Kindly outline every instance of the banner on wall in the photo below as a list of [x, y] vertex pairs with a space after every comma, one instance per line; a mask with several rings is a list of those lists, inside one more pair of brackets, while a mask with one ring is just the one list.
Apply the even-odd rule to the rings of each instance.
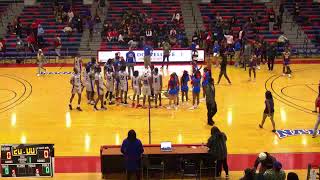
[[[174, 49], [176, 50], [172, 50], [169, 58], [171, 63], [172, 62], [191, 62], [192, 52], [190, 49]], [[126, 57], [127, 50], [115, 50], [111, 51], [99, 51], [98, 54], [98, 61], [101, 62], [107, 62], [108, 59], [113, 58], [115, 57], [115, 53], [119, 52], [121, 56]], [[163, 60], [163, 50], [158, 49], [160, 50], [154, 50], [152, 55], [151, 58], [151, 62], [162, 62]], [[136, 57], [136, 61], [139, 62], [144, 62], [144, 51], [142, 50], [134, 50]], [[205, 60], [205, 55], [204, 50], [198, 50], [198, 61], [200, 61], [200, 62]]]

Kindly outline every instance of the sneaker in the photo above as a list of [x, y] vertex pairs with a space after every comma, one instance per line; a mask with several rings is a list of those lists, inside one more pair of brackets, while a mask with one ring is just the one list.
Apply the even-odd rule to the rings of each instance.
[[195, 106], [193, 106], [188, 109], [193, 110], [195, 109]]
[[316, 135], [313, 135], [312, 138], [316, 138]]
[[291, 74], [288, 74], [288, 77], [291, 78]]
[[141, 108], [142, 106], [143, 105], [137, 104], [136, 108]]
[[263, 126], [260, 124], [259, 125], [259, 126], [262, 130]]
[[94, 111], [98, 111], [98, 108], [95, 106], [93, 107]]
[[261, 69], [260, 66], [257, 66], [257, 69], [260, 70]]
[[171, 106], [168, 106], [167, 109], [170, 110], [171, 108]]
[[248, 81], [251, 81], [251, 78], [249, 78]]
[[157, 104], [156, 106], [155, 104], [155, 108], [158, 108]]
[[69, 110], [72, 110], [72, 106], [73, 105], [69, 104]]
[[105, 100], [103, 104], [106, 105], [107, 103]]
[[283, 73], [282, 76], [285, 76], [285, 73]]
[[124, 102], [124, 105], [128, 105], [128, 103], [126, 102]]
[[90, 99], [89, 101], [88, 99], [87, 104], [91, 104]]
[[274, 133], [277, 131], [275, 129], [271, 131]]
[[229, 179], [229, 175], [226, 175], [226, 179]]
[[207, 123], [209, 126], [213, 126], [215, 124], [213, 122], [209, 122]]
[[93, 101], [91, 101], [90, 104], [93, 105], [96, 103]]
[[78, 112], [79, 111], [81, 111], [83, 110], [79, 107], [77, 107]]
[[111, 101], [110, 100], [109, 105], [114, 105], [115, 103]]

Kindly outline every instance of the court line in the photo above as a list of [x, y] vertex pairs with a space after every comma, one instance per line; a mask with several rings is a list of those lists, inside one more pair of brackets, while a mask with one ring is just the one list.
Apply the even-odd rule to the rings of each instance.
[[[282, 97], [275, 91], [273, 87], [273, 83], [280, 77], [282, 76], [280, 75], [272, 75], [274, 76], [270, 76], [265, 82], [265, 89], [268, 90], [267, 85], [270, 80], [271, 82], [270, 84], [271, 90], [274, 94], [278, 96], [279, 97], [274, 96], [275, 99], [293, 108], [304, 112], [310, 114], [315, 115], [312, 111], [312, 110], [302, 107], [291, 102]], [[309, 68], [305, 68], [297, 69], [293, 72], [299, 72], [304, 71], [309, 69], [313, 69], [314, 71], [314, 68], [307, 67]], [[275, 77], [275, 79], [271, 79]]]
[[310, 89], [317, 94], [319, 94], [320, 92], [318, 92], [306, 84], [305, 86], [306, 86]]
[[[5, 75], [0, 75], [0, 76], [15, 80], [16, 81], [23, 85], [24, 89], [24, 91], [22, 95], [16, 100], [12, 103], [4, 107], [0, 108], [0, 113], [6, 112], [7, 111], [17, 106], [29, 98], [32, 92], [32, 86], [29, 82], [24, 79], [21, 78], [13, 75], [3, 74]], [[24, 83], [24, 82], [28, 83], [29, 87], [30, 87], [30, 91], [28, 95], [24, 98], [25, 93], [26, 95], [27, 88], [25, 84]], [[23, 100], [19, 102], [20, 99], [21, 99]], [[23, 98], [25, 99], [22, 99]]]
[[[290, 96], [285, 93], [284, 94], [284, 90], [290, 87], [299, 86], [308, 86], [305, 84], [296, 84], [294, 85], [286, 86], [281, 89], [281, 93], [285, 96], [292, 99], [304, 102], [313, 103], [314, 103], [314, 101], [310, 101], [296, 98], [292, 96]], [[313, 85], [315, 84], [310, 84]]]
[[14, 97], [8, 100], [1, 102], [0, 103], [1, 104], [3, 104], [12, 100], [16, 97], [17, 97], [17, 93], [15, 91], [8, 89], [0, 89], [1, 90], [6, 90], [14, 93]]

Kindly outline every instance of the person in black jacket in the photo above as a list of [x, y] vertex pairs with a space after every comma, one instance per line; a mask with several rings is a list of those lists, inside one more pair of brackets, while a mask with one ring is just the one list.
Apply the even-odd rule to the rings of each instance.
[[268, 46], [267, 50], [268, 66], [268, 70], [271, 71], [273, 70], [274, 64], [275, 59], [277, 51], [276, 53], [276, 49], [275, 46], [276, 45], [272, 44]]
[[213, 160], [217, 160], [216, 175], [218, 177], [222, 176], [221, 175], [222, 169], [222, 165], [226, 174], [226, 178], [230, 177], [229, 176], [228, 166], [227, 161], [227, 148], [226, 143], [227, 139], [226, 135], [222, 132], [220, 131], [218, 127], [215, 126], [211, 128], [211, 135], [209, 139], [208, 138], [207, 146], [209, 149], [208, 154], [209, 152], [209, 154]]
[[208, 79], [208, 83], [205, 87], [206, 97], [207, 115], [207, 121], [208, 125], [212, 126], [214, 124], [213, 117], [217, 112], [217, 105], [215, 99], [215, 93], [214, 80], [211, 78]]
[[254, 166], [254, 170], [256, 170], [257, 169], [259, 164], [260, 164], [260, 166], [259, 173], [263, 173], [262, 174], [268, 169], [272, 169], [273, 168], [273, 164], [276, 160], [276, 158], [272, 156], [267, 152], [261, 152], [258, 156], [256, 160], [255, 161]]
[[227, 57], [228, 53], [226, 47], [223, 47], [222, 49], [221, 47], [220, 54], [222, 56], [222, 60], [220, 64], [220, 72], [217, 84], [219, 84], [222, 76], [223, 74], [224, 76], [227, 80], [230, 85], [231, 85], [231, 82], [227, 74]]

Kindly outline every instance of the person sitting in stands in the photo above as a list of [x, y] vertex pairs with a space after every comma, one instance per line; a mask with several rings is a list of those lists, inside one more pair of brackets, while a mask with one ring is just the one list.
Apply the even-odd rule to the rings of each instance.
[[273, 168], [271, 169], [266, 170], [264, 174], [263, 173], [264, 179], [265, 180], [284, 180], [286, 179], [286, 175], [284, 171], [282, 169], [282, 164], [280, 162], [276, 161], [273, 164]]
[[64, 26], [63, 32], [64, 32], [69, 36], [73, 35], [72, 34], [73, 29], [72, 28], [70, 23], [69, 22], [65, 28]]
[[266, 152], [261, 152], [258, 156], [254, 164], [254, 170], [256, 170], [257, 169], [259, 164], [260, 164], [260, 165], [259, 173], [263, 173], [262, 174], [268, 169], [269, 169], [273, 168], [273, 164], [276, 160], [276, 158], [275, 158], [268, 153]]
[[134, 130], [130, 130], [128, 133], [128, 137], [124, 140], [121, 146], [121, 152], [124, 156], [125, 160], [125, 166], [127, 173], [127, 179], [130, 180], [132, 176], [136, 176], [136, 180], [140, 180], [140, 172], [142, 155], [144, 151], [142, 144], [140, 140], [136, 138], [136, 133]]

